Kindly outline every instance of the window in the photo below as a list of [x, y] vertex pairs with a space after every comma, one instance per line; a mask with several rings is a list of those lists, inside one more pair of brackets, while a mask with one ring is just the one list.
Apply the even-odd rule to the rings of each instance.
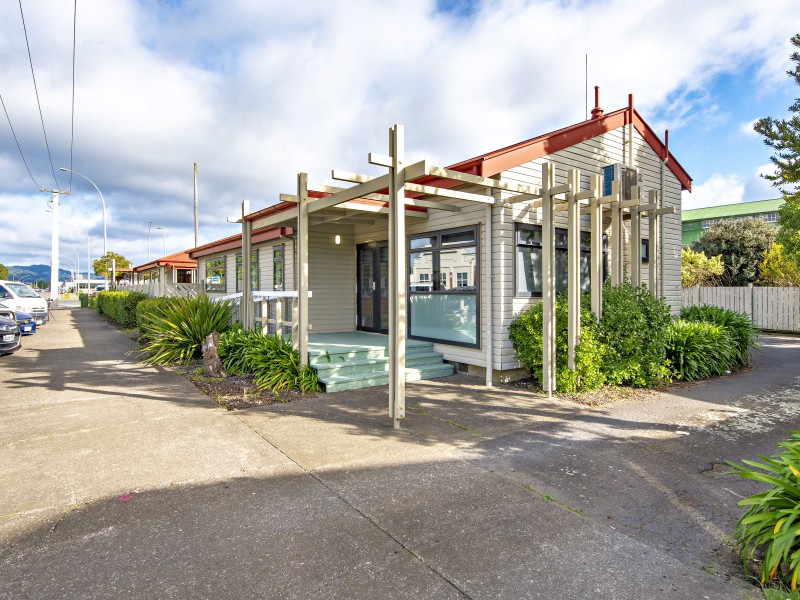
[[641, 239], [641, 262], [644, 264], [649, 263], [649, 239]]
[[768, 213], [763, 215], [763, 219], [765, 222], [772, 223], [777, 223], [778, 221], [778, 217], [779, 217], [778, 213]]
[[224, 256], [217, 258], [206, 260], [205, 278], [206, 290], [213, 292], [226, 292], [226, 260]]
[[[259, 290], [259, 273], [258, 250], [251, 250], [251, 290]], [[242, 275], [243, 271], [242, 260], [242, 254], [238, 253], [236, 256], [236, 292], [242, 292]]]
[[[516, 233], [516, 295], [524, 297], [541, 297], [543, 280], [542, 269], [542, 231], [540, 225], [517, 224]], [[568, 285], [568, 265], [567, 230], [555, 228], [555, 276], [557, 293], [566, 290]], [[581, 291], [588, 292], [590, 288], [590, 263], [591, 241], [589, 232], [582, 231], [580, 235], [580, 244], [581, 252], [580, 259]], [[603, 252], [603, 262], [605, 263], [606, 250], [604, 245]]]
[[432, 233], [410, 238], [408, 243], [409, 285], [409, 333], [410, 337], [469, 347], [479, 347], [479, 286], [478, 227]]
[[281, 244], [273, 246], [273, 291], [284, 291], [285, 256], [284, 249], [284, 244]]
[[719, 221], [719, 219], [709, 219], [707, 220], [703, 220], [701, 224], [702, 229], [707, 229]]

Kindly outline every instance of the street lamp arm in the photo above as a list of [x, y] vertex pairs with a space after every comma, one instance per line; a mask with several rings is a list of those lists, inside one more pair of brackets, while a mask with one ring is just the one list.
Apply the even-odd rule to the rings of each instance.
[[106, 207], [102, 193], [99, 188], [95, 183], [95, 182], [88, 177], [80, 173], [70, 169], [64, 168], [60, 168], [60, 171], [72, 173], [81, 177], [91, 183], [98, 193], [100, 197], [103, 209], [103, 217], [104, 239], [104, 245], [103, 249], [104, 257], [107, 253], [107, 243], [106, 220]]

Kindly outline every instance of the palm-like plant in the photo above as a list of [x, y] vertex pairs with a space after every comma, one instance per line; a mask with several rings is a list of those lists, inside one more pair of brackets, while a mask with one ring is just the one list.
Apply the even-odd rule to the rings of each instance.
[[725, 373], [733, 366], [733, 350], [730, 336], [722, 326], [709, 323], [678, 320], [671, 323], [667, 335], [667, 356], [678, 380], [691, 381]]
[[773, 581], [778, 573], [790, 580], [791, 590], [796, 591], [800, 569], [800, 432], [794, 430], [790, 438], [778, 444], [783, 451], [771, 457], [760, 456], [762, 462], [744, 460], [742, 465], [728, 461], [736, 474], [747, 479], [768, 484], [772, 487], [766, 491], [752, 496], [739, 502], [739, 506], [750, 506], [738, 524], [733, 534], [747, 569], [747, 561], [754, 559], [757, 551], [763, 548], [764, 554], [760, 577], [762, 585]]
[[145, 348], [150, 354], [144, 361], [149, 364], [184, 364], [199, 354], [203, 343], [209, 334], [215, 332], [222, 334], [230, 328], [233, 314], [233, 305], [227, 301], [215, 301], [204, 294], [190, 298], [180, 298], [164, 307], [145, 324], [145, 336], [149, 341]]
[[733, 345], [732, 366], [737, 369], [746, 366], [749, 362], [751, 349], [757, 346], [757, 331], [751, 319], [744, 313], [710, 305], [701, 305], [682, 308], [681, 318], [688, 321], [701, 321], [721, 326], [726, 330], [730, 337]]

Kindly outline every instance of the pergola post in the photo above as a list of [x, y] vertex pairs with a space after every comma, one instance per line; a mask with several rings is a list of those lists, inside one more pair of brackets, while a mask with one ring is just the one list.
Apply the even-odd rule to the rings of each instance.
[[308, 320], [309, 260], [308, 242], [309, 234], [309, 214], [308, 177], [307, 173], [299, 173], [297, 193], [298, 201], [298, 230], [296, 239], [297, 247], [298, 295], [298, 332], [296, 345], [300, 355], [301, 365], [308, 365], [308, 346], [309, 324]]
[[252, 268], [250, 256], [251, 256], [252, 236], [252, 222], [245, 218], [250, 211], [249, 201], [243, 199], [241, 208], [242, 216], [242, 295], [240, 309], [240, 314], [243, 328], [248, 331], [253, 330], [255, 326], [252, 290]]
[[[661, 257], [659, 251], [660, 245], [659, 234], [660, 218], [656, 210], [651, 210], [648, 214], [649, 259], [648, 270], [648, 285], [651, 295], [658, 298], [658, 274]], [[649, 190], [648, 204], [653, 205], [658, 205], [659, 199], [659, 193], [655, 190]]]
[[554, 203], [551, 191], [555, 186], [555, 174], [554, 165], [542, 163], [542, 184], [541, 188], [542, 208], [542, 269], [543, 339], [543, 365], [542, 382], [543, 388], [548, 398], [552, 398], [556, 385], [556, 352], [555, 287], [555, 238]]
[[[630, 259], [630, 272], [631, 282], [634, 287], [639, 287], [641, 284], [641, 273], [642, 253], [641, 248], [642, 244], [641, 225], [641, 213], [638, 205], [630, 207], [631, 222]], [[631, 186], [631, 197], [632, 201], [641, 201], [641, 186]]]
[[619, 286], [622, 282], [622, 275], [623, 225], [621, 204], [620, 181], [612, 181], [612, 195], [615, 199], [611, 204], [611, 231], [609, 249], [611, 256], [611, 282], [613, 286]]
[[593, 197], [590, 201], [590, 232], [591, 246], [590, 253], [591, 309], [598, 322], [602, 315], [603, 266], [602, 238], [603, 234], [603, 208], [600, 202], [601, 192], [601, 179], [599, 175], [593, 175], [591, 179], [591, 189]]
[[570, 169], [568, 173], [567, 214], [568, 279], [568, 366], [571, 370], [575, 370], [575, 350], [579, 342], [580, 330], [580, 230], [580, 209], [577, 198], [580, 185], [580, 175], [578, 169]]
[[390, 130], [390, 142], [389, 147], [392, 165], [390, 169], [391, 181], [389, 188], [389, 414], [395, 429], [400, 428], [400, 420], [405, 417], [405, 363], [407, 300], [405, 234], [405, 198], [404, 143], [404, 128], [395, 124]]

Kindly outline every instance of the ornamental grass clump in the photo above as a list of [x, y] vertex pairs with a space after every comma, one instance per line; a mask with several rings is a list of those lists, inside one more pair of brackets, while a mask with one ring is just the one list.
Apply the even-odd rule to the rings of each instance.
[[727, 331], [732, 343], [732, 357], [731, 367], [736, 370], [747, 366], [750, 360], [750, 353], [757, 345], [757, 330], [749, 317], [743, 313], [711, 305], [701, 305], [682, 308], [681, 317], [685, 321], [706, 322], [721, 326]]
[[670, 324], [667, 334], [667, 356], [676, 379], [684, 381], [693, 381], [727, 373], [731, 369], [734, 359], [733, 343], [728, 333], [722, 326], [704, 322], [687, 321], [679, 319]]
[[738, 502], [740, 506], [749, 508], [739, 522], [732, 536], [735, 540], [747, 572], [748, 562], [756, 560], [763, 555], [760, 580], [762, 585], [773, 582], [777, 579], [782, 582], [789, 581], [792, 592], [796, 590], [800, 571], [800, 432], [793, 431], [790, 438], [778, 444], [782, 451], [771, 457], [759, 456], [762, 462], [743, 460], [741, 465], [733, 462], [727, 462], [740, 477], [770, 485], [769, 489]]
[[207, 295], [203, 294], [192, 298], [178, 298], [161, 308], [159, 313], [146, 321], [144, 336], [148, 341], [144, 348], [150, 355], [143, 361], [148, 364], [187, 364], [191, 359], [200, 355], [202, 346], [208, 335], [214, 332], [221, 334], [230, 329], [234, 306], [228, 301], [214, 301]]
[[295, 389], [307, 393], [319, 391], [320, 387], [316, 370], [308, 365], [301, 365], [299, 352], [292, 347], [290, 342], [279, 335], [268, 335], [235, 327], [220, 337], [219, 353], [224, 367], [229, 374], [252, 374], [257, 387], [275, 392]]

